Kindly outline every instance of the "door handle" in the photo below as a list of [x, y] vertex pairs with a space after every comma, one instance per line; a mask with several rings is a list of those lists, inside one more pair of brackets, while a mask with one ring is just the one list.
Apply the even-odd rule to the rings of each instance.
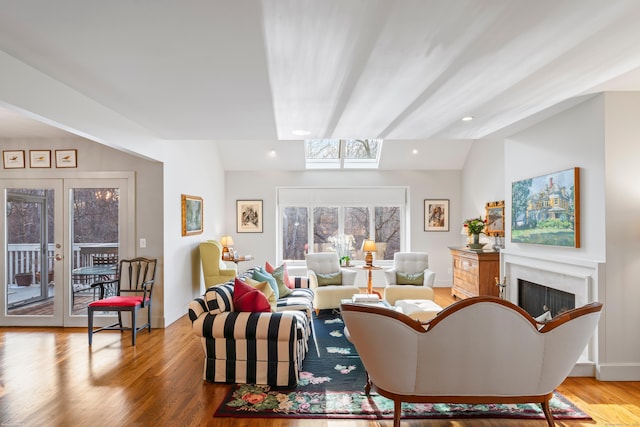
[[63, 256], [59, 254], [55, 254], [55, 256], [54, 257], [56, 261], [60, 261], [63, 260]]

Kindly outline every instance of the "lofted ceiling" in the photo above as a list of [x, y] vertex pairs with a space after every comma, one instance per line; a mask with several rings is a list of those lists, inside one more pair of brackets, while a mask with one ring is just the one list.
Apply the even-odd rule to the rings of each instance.
[[[385, 138], [381, 168], [460, 169], [472, 140], [500, 136], [599, 91], [640, 89], [640, 0], [565, 0], [543, 1], [517, 0], [214, 0], [111, 0], [0, 0], [0, 51], [33, 68], [136, 124], [157, 139], [225, 141], [224, 156], [230, 169], [241, 158], [244, 165], [264, 160], [255, 150], [272, 149], [296, 157], [291, 163], [303, 168], [301, 138], [294, 130], [308, 130], [308, 138]], [[0, 113], [0, 138], [60, 136], [55, 124], [27, 118], [21, 108], [8, 105]], [[420, 157], [410, 157], [412, 149], [418, 149]], [[474, 116], [473, 121], [461, 121], [463, 116]]]

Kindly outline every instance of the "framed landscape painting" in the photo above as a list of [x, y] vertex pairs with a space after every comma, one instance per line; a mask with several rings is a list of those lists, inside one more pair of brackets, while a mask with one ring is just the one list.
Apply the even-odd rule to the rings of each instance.
[[182, 236], [201, 234], [203, 231], [203, 200], [201, 197], [186, 195], [181, 195], [182, 222]]
[[424, 231], [449, 231], [449, 199], [442, 200], [424, 199]]
[[237, 233], [263, 233], [263, 215], [262, 200], [237, 200]]
[[518, 181], [512, 183], [511, 236], [511, 241], [515, 243], [525, 243], [580, 248], [580, 201], [579, 168], [575, 167], [570, 169]]

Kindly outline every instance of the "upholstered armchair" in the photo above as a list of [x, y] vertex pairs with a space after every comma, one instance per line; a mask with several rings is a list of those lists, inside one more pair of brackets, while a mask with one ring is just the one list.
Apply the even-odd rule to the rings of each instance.
[[394, 255], [394, 263], [392, 268], [384, 272], [386, 284], [384, 291], [384, 298], [389, 304], [394, 305], [397, 300], [407, 299], [420, 300], [434, 300], [433, 286], [435, 278], [435, 272], [429, 269], [428, 254], [423, 252], [396, 252]]
[[394, 426], [400, 427], [401, 402], [490, 404], [495, 403], [540, 403], [550, 427], [554, 425], [549, 403], [554, 391], [569, 375], [597, 327], [602, 307], [602, 303], [593, 303], [566, 312], [541, 325], [521, 308], [507, 301], [494, 297], [472, 297], [450, 305], [428, 323], [420, 323], [399, 312], [385, 308], [353, 304], [342, 304], [341, 312], [347, 338], [353, 343], [368, 374], [369, 382], [364, 390], [369, 393], [371, 385], [383, 396], [394, 400]]
[[318, 253], [310, 253], [306, 255], [307, 273], [309, 281], [309, 288], [314, 291], [314, 297], [313, 306], [317, 314], [321, 309], [330, 309], [339, 308], [342, 300], [352, 298], [353, 295], [359, 293], [359, 288], [354, 285], [357, 273], [357, 271], [341, 268], [337, 254], [334, 252], [322, 252]]
[[211, 286], [222, 284], [233, 278], [237, 275], [237, 268], [234, 264], [233, 268], [229, 268], [222, 260], [222, 246], [218, 241], [210, 240], [209, 241], [203, 242], [199, 245], [202, 269], [204, 277], [205, 285], [207, 288]]

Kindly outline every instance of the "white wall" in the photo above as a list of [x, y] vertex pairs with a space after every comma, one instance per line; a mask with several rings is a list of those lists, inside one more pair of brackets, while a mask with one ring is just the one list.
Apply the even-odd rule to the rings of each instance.
[[[479, 216], [486, 217], [486, 203], [505, 200], [511, 192], [505, 192], [504, 175], [504, 140], [480, 140], [474, 142], [465, 162], [462, 174], [462, 219], [456, 224], [461, 231], [462, 222], [467, 219], [474, 218]], [[487, 243], [488, 247], [496, 243], [496, 239], [488, 237], [481, 240]], [[467, 237], [463, 235], [459, 244], [465, 244]]]
[[[333, 171], [309, 171], [301, 172], [285, 171], [229, 172], [225, 173], [226, 191], [226, 232], [233, 236], [235, 249], [244, 254], [248, 253], [255, 256], [255, 263], [264, 265], [265, 260], [274, 263], [281, 261], [275, 259], [276, 249], [276, 188], [282, 186], [286, 187], [297, 186], [307, 187], [322, 186], [332, 187], [339, 186], [405, 186], [409, 187], [410, 231], [410, 247], [406, 250], [427, 251], [430, 257], [430, 267], [436, 272], [436, 286], [451, 286], [451, 259], [448, 247], [460, 245], [461, 212], [461, 171]], [[264, 214], [264, 233], [236, 233], [236, 203], [237, 199], [262, 199]], [[425, 232], [423, 224], [424, 216], [424, 199], [450, 199], [450, 232]]]
[[[593, 97], [572, 108], [509, 138], [505, 145], [505, 193], [510, 194], [510, 182], [572, 167], [580, 167], [581, 223], [581, 248], [569, 248], [511, 243], [509, 230], [512, 219], [507, 215], [507, 249], [534, 256], [558, 257], [606, 263], [605, 278], [599, 282], [596, 298], [605, 304], [597, 335], [598, 360], [598, 378], [605, 380], [640, 380], [640, 337], [637, 332], [640, 316], [637, 304], [640, 294], [638, 279], [640, 275], [640, 226], [635, 225], [640, 214], [640, 191], [637, 184], [640, 180], [640, 147], [637, 142], [640, 128], [636, 112], [640, 110], [640, 93], [608, 93]], [[507, 199], [507, 212], [511, 211], [510, 195]]]
[[[161, 156], [165, 162], [164, 199], [164, 255], [166, 260], [165, 275], [165, 323], [170, 324], [186, 314], [188, 305], [193, 298], [204, 293], [204, 283], [202, 278], [198, 245], [201, 241], [216, 238], [224, 228], [224, 174], [216, 144], [209, 142], [181, 142], [177, 150], [175, 141], [164, 145]], [[199, 235], [182, 236], [181, 194], [203, 197], [203, 233]]]
[[604, 149], [605, 191], [606, 197], [601, 201], [606, 217], [605, 228], [598, 222], [597, 229], [606, 229], [606, 289], [603, 293], [605, 297], [605, 318], [600, 327], [605, 330], [606, 344], [601, 352], [600, 377], [612, 380], [640, 380], [640, 335], [637, 330], [640, 323], [640, 311], [637, 306], [640, 299], [640, 218], [640, 145], [638, 141], [640, 134], [640, 122], [637, 115], [640, 110], [640, 93], [613, 92], [604, 95], [604, 103], [605, 145]]

